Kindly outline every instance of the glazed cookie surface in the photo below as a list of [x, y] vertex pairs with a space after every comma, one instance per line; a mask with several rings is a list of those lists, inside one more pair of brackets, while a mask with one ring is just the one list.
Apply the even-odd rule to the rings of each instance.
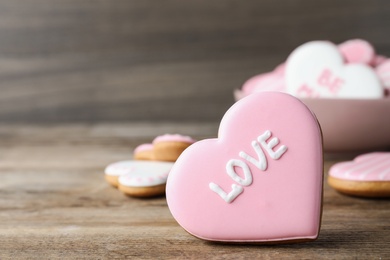
[[128, 161], [119, 161], [121, 162], [116, 162], [108, 165], [105, 169], [105, 178], [108, 183], [115, 187], [118, 187], [118, 180], [119, 176], [123, 175], [129, 172], [129, 168], [130, 170], [131, 168], [132, 163]]
[[119, 176], [118, 181], [119, 186], [119, 190], [130, 196], [143, 197], [149, 197], [154, 196], [161, 195], [165, 193], [165, 188], [166, 182], [169, 172], [173, 165], [173, 163], [167, 162], [143, 161], [126, 161], [122, 162], [122, 168], [126, 168], [126, 173]]
[[390, 197], [390, 152], [376, 152], [358, 156], [352, 161], [338, 163], [332, 166], [329, 171], [328, 182], [330, 186], [342, 193], [365, 197]]
[[291, 241], [297, 242], [316, 239], [319, 233], [322, 208], [322, 181], [323, 171], [321, 130], [315, 117], [301, 101], [287, 94], [275, 92], [264, 92], [253, 94], [240, 100], [227, 111], [220, 124], [218, 138], [199, 141], [186, 149], [176, 162], [168, 178], [166, 193], [168, 205], [173, 216], [186, 231], [199, 238], [212, 241], [251, 243], [279, 243]]

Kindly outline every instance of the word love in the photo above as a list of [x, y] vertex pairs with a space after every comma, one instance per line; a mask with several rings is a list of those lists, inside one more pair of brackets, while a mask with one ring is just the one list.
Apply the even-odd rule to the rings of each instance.
[[[247, 163], [248, 162], [252, 164], [259, 169], [263, 171], [266, 171], [268, 163], [262, 147], [273, 160], [278, 160], [287, 150], [287, 146], [283, 145], [279, 147], [275, 152], [273, 149], [274, 147], [279, 144], [279, 139], [275, 137], [271, 139], [268, 143], [266, 142], [270, 137], [272, 133], [267, 129], [262, 135], [258, 136], [257, 140], [252, 141], [252, 146], [257, 155], [257, 159], [254, 158], [246, 153], [242, 151], [238, 155], [245, 160], [233, 159], [229, 160], [226, 165], [226, 173], [231, 179], [237, 183], [232, 184], [232, 190], [228, 194], [218, 185], [213, 182], [209, 183], [209, 188], [214, 192], [220, 196], [225, 202], [230, 203], [240, 195], [244, 190], [243, 186], [248, 186], [252, 184], [253, 177], [250, 168]], [[236, 167], [240, 167], [243, 172], [244, 178], [239, 176], [236, 171]]]
[[[343, 86], [345, 82], [343, 79], [338, 77], [334, 75], [330, 69], [324, 69], [320, 74], [317, 79], [316, 82], [319, 88], [328, 90], [332, 95], [336, 96], [339, 92]], [[304, 84], [296, 91], [298, 91], [298, 95], [302, 96], [313, 97], [319, 97], [320, 95], [319, 93], [311, 88], [305, 84]]]

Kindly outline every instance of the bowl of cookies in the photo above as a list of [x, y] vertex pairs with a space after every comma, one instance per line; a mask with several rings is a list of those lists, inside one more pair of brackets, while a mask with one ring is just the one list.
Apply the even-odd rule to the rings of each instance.
[[239, 100], [255, 92], [268, 91], [276, 91], [285, 92], [297, 97], [310, 108], [317, 118], [322, 128], [324, 145], [324, 151], [328, 153], [353, 152], [380, 150], [390, 149], [390, 58], [376, 54], [373, 46], [366, 41], [359, 39], [353, 39], [337, 45], [327, 41], [314, 41], [303, 44], [294, 50], [289, 56], [285, 62], [276, 67], [273, 71], [254, 76], [245, 82], [243, 86], [234, 92], [235, 99]]

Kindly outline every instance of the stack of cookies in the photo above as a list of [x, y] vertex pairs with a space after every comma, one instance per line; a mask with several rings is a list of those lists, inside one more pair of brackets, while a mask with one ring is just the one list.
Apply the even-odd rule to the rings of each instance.
[[107, 182], [129, 196], [142, 197], [149, 197], [161, 195], [165, 194], [165, 187], [168, 175], [174, 163], [185, 149], [195, 142], [194, 138], [177, 134], [165, 134], [154, 139], [152, 143], [142, 144], [135, 148], [134, 153], [134, 160], [122, 161], [108, 165], [105, 170], [105, 178]]

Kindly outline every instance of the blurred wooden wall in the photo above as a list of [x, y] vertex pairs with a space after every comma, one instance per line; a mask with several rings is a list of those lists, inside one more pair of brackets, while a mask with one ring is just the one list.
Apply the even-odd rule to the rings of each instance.
[[303, 0], [297, 1], [275, 0], [220, 0], [216, 1], [202, 0], [183, 1], [179, 0], [158, 1], [110, 0], [0, 0], [0, 122], [88, 122], [111, 121], [210, 121], [219, 120], [225, 111], [233, 102], [232, 91], [252, 75], [270, 70], [283, 61], [294, 48], [308, 40], [327, 39], [338, 43], [351, 38], [363, 38], [372, 42], [380, 53], [390, 56], [390, 0], [339, 0]]

